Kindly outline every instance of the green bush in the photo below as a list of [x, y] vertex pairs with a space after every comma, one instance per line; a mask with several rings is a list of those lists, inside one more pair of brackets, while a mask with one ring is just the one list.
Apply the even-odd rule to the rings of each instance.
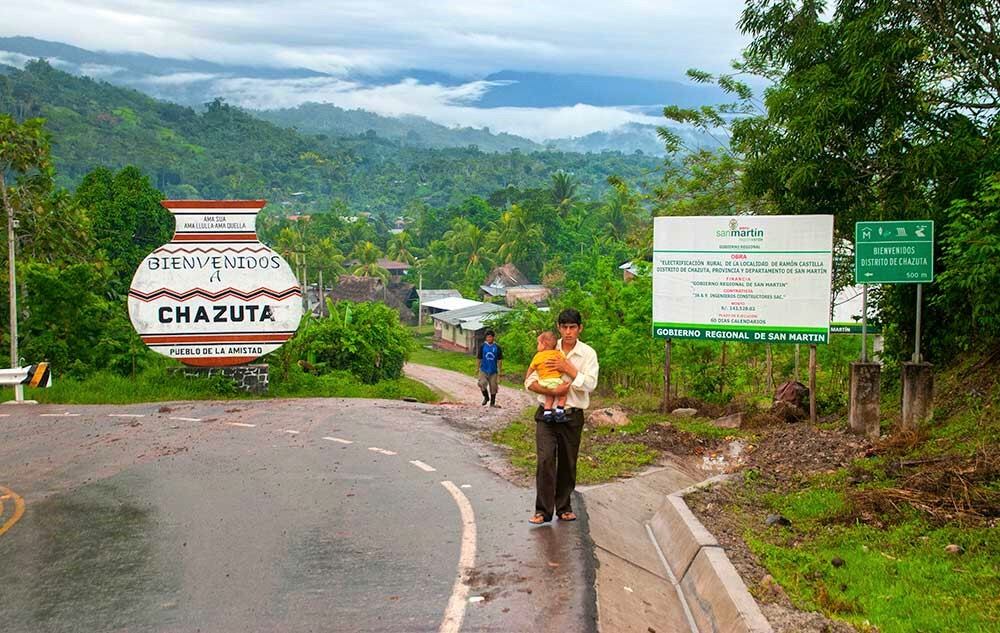
[[19, 309], [25, 315], [20, 322], [20, 355], [29, 363], [45, 360], [49, 361], [57, 375], [83, 377], [103, 368], [125, 374], [146, 365], [153, 354], [142, 345], [128, 319], [124, 302], [109, 300], [104, 293], [108, 287], [108, 272], [100, 264], [80, 263], [60, 266], [39, 262], [27, 262], [20, 269]]
[[307, 318], [300, 327], [298, 333], [286, 346], [287, 361], [304, 361], [311, 370], [323, 374], [338, 370], [348, 371], [364, 383], [373, 384], [385, 380], [393, 380], [402, 377], [402, 369], [411, 349], [412, 338], [409, 332], [400, 322], [398, 314], [382, 303], [354, 303], [345, 301], [329, 305], [330, 317], [319, 319]]

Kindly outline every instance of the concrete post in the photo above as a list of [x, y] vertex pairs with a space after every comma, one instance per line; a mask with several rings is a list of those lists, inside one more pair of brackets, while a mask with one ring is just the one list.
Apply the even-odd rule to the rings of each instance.
[[877, 439], [880, 434], [880, 375], [881, 367], [880, 363], [862, 362], [852, 362], [850, 366], [850, 390], [849, 417], [850, 431], [855, 434], [864, 435], [871, 439]]
[[933, 416], [933, 365], [928, 363], [903, 362], [902, 374], [903, 391], [902, 400], [902, 430], [914, 430], [931, 421]]

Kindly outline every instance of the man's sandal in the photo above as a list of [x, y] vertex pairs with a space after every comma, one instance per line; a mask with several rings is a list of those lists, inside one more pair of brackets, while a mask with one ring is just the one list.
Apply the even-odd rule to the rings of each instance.
[[541, 513], [535, 513], [528, 521], [533, 524], [538, 525], [546, 523], [552, 519], [548, 519]]
[[578, 519], [575, 513], [571, 511], [563, 512], [558, 515], [560, 521], [574, 521]]

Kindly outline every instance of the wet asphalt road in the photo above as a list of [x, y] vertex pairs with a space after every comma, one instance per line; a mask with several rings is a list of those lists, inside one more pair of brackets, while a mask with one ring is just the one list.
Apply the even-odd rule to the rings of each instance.
[[[594, 631], [593, 559], [584, 521], [532, 528], [526, 522], [533, 506], [533, 491], [512, 485], [484, 467], [484, 460], [495, 456], [489, 446], [443, 420], [435, 406], [379, 401], [319, 399], [107, 407], [54, 405], [0, 408], [0, 484], [24, 499], [24, 515], [13, 524], [14, 498], [1, 499], [0, 542], [0, 629], [5, 632], [192, 631], [440, 631], [456, 584], [462, 590], [462, 631]], [[442, 482], [451, 482], [469, 502], [475, 516], [475, 565], [457, 581], [464, 529], [457, 501]]]

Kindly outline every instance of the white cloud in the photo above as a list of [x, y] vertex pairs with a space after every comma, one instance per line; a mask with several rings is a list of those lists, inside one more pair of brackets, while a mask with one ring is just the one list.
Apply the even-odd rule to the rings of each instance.
[[79, 66], [78, 71], [80, 74], [97, 79], [112, 76], [127, 70], [123, 67], [91, 63], [87, 63]]
[[388, 86], [363, 86], [353, 82], [327, 78], [316, 78], [289, 80], [266, 80], [242, 78], [223, 78], [214, 82], [213, 91], [230, 102], [248, 108], [264, 109], [293, 107], [307, 101], [333, 104], [344, 109], [362, 109], [386, 116], [417, 115], [450, 127], [458, 126], [479, 128], [488, 127], [494, 132], [507, 132], [539, 141], [588, 134], [595, 131], [612, 129], [631, 122], [661, 124], [663, 119], [625, 108], [597, 107], [580, 104], [570, 107], [548, 108], [476, 108], [474, 103], [497, 82], [474, 81], [457, 86], [419, 83], [410, 79]]
[[18, 68], [22, 68], [34, 58], [19, 53], [7, 51], [0, 51], [0, 64], [11, 66]]
[[202, 82], [218, 79], [221, 75], [209, 73], [187, 72], [180, 72], [163, 75], [149, 75], [141, 79], [140, 83], [163, 86], [179, 86], [193, 83]]

